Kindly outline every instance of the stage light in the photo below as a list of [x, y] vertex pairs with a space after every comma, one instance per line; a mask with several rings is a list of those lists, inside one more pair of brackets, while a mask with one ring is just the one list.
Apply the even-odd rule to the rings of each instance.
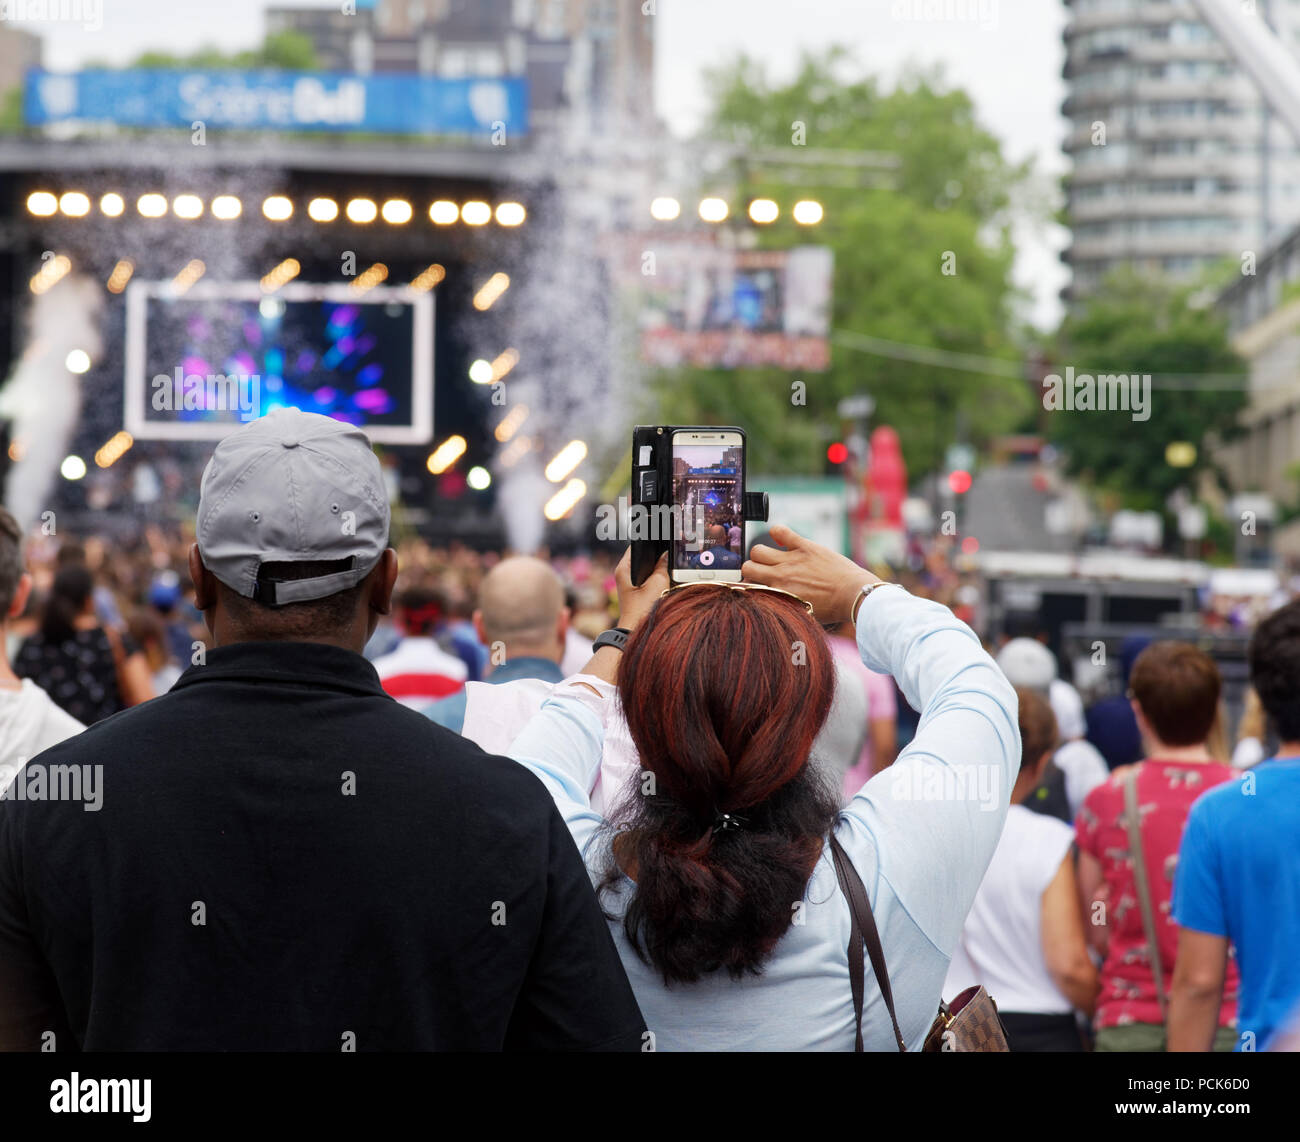
[[352, 281], [351, 287], [358, 292], [365, 292], [387, 279], [389, 270], [384, 263], [375, 263]]
[[59, 198], [59, 207], [62, 213], [71, 217], [83, 217], [90, 212], [91, 204], [88, 196], [80, 192], [66, 192]]
[[69, 352], [65, 360], [65, 366], [70, 372], [80, 375], [85, 373], [91, 368], [91, 359], [85, 351], [80, 349], [75, 349]]
[[510, 283], [509, 276], [501, 271], [493, 274], [483, 286], [476, 293], [473, 299], [473, 306], [480, 311], [487, 311], [509, 287]]
[[80, 480], [86, 475], [87, 467], [83, 459], [76, 455], [69, 455], [61, 462], [60, 472], [63, 477], [70, 481]]
[[128, 259], [121, 259], [115, 265], [106, 284], [106, 288], [112, 293], [120, 294], [129, 282], [134, 270], [134, 264]]
[[493, 377], [493, 371], [491, 363], [481, 358], [476, 360], [470, 365], [468, 373], [470, 379], [473, 383], [480, 384], [492, 383]]
[[358, 198], [350, 200], [346, 205], [345, 213], [349, 221], [358, 224], [368, 224], [374, 221], [378, 213], [375, 201], [365, 198]]
[[532, 449], [532, 439], [526, 436], [518, 436], [499, 454], [498, 461], [501, 467], [506, 468], [512, 467], [520, 458]]
[[519, 360], [519, 352], [513, 348], [507, 348], [491, 362], [491, 380], [494, 382], [502, 380], [515, 366]]
[[678, 200], [671, 197], [657, 197], [650, 203], [650, 212], [653, 219], [661, 221], [672, 221], [679, 217], [681, 208]]
[[270, 271], [261, 279], [260, 286], [264, 292], [273, 292], [297, 276], [300, 271], [300, 264], [296, 259], [290, 258], [284, 260]]
[[444, 267], [439, 264], [435, 263], [428, 267], [412, 280], [410, 287], [417, 292], [427, 292], [441, 282], [446, 276]]
[[727, 218], [729, 210], [727, 203], [721, 198], [709, 197], [700, 201], [698, 212], [701, 220], [711, 223], [720, 223]]
[[204, 208], [202, 200], [198, 196], [189, 194], [182, 194], [173, 199], [172, 206], [173, 213], [179, 218], [186, 220], [192, 220], [201, 217]]
[[196, 282], [202, 277], [206, 269], [205, 265], [200, 259], [193, 259], [176, 275], [171, 284], [173, 291], [176, 295], [184, 294]]
[[238, 197], [231, 195], [221, 195], [213, 199], [210, 208], [213, 217], [224, 221], [233, 220], [239, 218], [242, 212], [242, 203]]
[[310, 219], [319, 223], [327, 223], [336, 219], [339, 212], [337, 202], [329, 198], [319, 197], [311, 200], [306, 211]]
[[118, 432], [105, 443], [95, 454], [95, 463], [102, 468], [110, 467], [133, 446], [134, 440], [130, 433], [123, 430]]
[[99, 203], [100, 210], [106, 217], [118, 217], [124, 212], [125, 202], [122, 196], [114, 192], [108, 192], [101, 196]]
[[285, 196], [270, 196], [264, 200], [262, 208], [264, 216], [269, 220], [278, 222], [288, 220], [293, 214], [293, 203]]
[[478, 201], [469, 201], [462, 205], [460, 213], [461, 218], [464, 223], [471, 226], [480, 226], [486, 224], [491, 218], [491, 208], [486, 202]]
[[385, 222], [396, 225], [407, 224], [412, 218], [412, 207], [408, 201], [395, 199], [386, 201], [383, 205], [381, 213]]
[[748, 210], [750, 219], [757, 224], [767, 224], [776, 220], [779, 214], [779, 208], [776, 202], [770, 199], [759, 198], [750, 203]]
[[70, 259], [65, 255], [60, 254], [43, 262], [41, 269], [30, 279], [29, 286], [34, 294], [40, 295], [46, 292], [70, 271], [71, 265]]
[[468, 486], [477, 491], [486, 490], [492, 482], [490, 473], [484, 467], [477, 466], [470, 468], [466, 478]]
[[545, 478], [554, 483], [558, 483], [573, 472], [587, 455], [587, 445], [582, 440], [573, 440], [563, 447], [548, 464], [544, 471]]
[[529, 415], [529, 409], [523, 405], [517, 405], [500, 421], [493, 432], [498, 442], [505, 443], [511, 439]]
[[435, 475], [440, 475], [454, 464], [466, 450], [467, 444], [465, 438], [459, 435], [453, 435], [441, 443], [430, 455], [427, 460], [428, 471]]
[[29, 195], [26, 203], [29, 213], [41, 217], [47, 217], [53, 215], [58, 210], [58, 200], [55, 195], [49, 192], [37, 191]]
[[439, 225], [450, 225], [455, 223], [461, 214], [456, 203], [448, 200], [437, 200], [430, 205], [429, 212], [430, 219], [433, 223]]
[[137, 201], [137, 209], [140, 215], [150, 218], [161, 218], [167, 213], [168, 205], [165, 196], [155, 193], [150, 193], [141, 196]]
[[794, 205], [792, 213], [795, 222], [801, 225], [814, 225], [820, 223], [825, 215], [820, 203], [814, 200], [801, 200]]
[[526, 210], [522, 204], [515, 202], [502, 202], [496, 207], [495, 217], [498, 224], [507, 227], [514, 227], [523, 223], [526, 217]]
[[544, 507], [544, 516], [551, 521], [556, 521], [570, 513], [577, 504], [586, 494], [587, 489], [585, 483], [579, 479], [572, 479], [551, 498]]
[[284, 300], [274, 297], [264, 297], [259, 303], [259, 315], [265, 320], [275, 320], [281, 318], [285, 312], [286, 306]]

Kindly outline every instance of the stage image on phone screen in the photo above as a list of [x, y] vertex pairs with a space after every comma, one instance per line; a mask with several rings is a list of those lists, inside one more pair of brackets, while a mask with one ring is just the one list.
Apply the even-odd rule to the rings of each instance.
[[[682, 507], [682, 530], [689, 534], [673, 536], [673, 564], [674, 569], [737, 570], [743, 563], [743, 453], [741, 445], [705, 444], [673, 444], [673, 504]], [[702, 517], [704, 535], [696, 539], [695, 528]]]

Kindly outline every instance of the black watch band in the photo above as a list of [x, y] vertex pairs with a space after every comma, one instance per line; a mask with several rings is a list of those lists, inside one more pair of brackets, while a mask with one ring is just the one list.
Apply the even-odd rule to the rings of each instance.
[[623, 651], [630, 633], [629, 629], [622, 628], [612, 628], [601, 633], [595, 640], [593, 644], [593, 653], [606, 646], [613, 647], [619, 651]]

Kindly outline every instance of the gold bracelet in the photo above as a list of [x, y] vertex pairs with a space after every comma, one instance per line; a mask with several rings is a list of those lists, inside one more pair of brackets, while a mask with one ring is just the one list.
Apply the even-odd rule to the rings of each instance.
[[865, 584], [859, 592], [854, 604], [851, 607], [851, 622], [856, 625], [858, 616], [863, 600], [877, 588], [888, 584], [884, 582], [877, 581], [877, 582]]

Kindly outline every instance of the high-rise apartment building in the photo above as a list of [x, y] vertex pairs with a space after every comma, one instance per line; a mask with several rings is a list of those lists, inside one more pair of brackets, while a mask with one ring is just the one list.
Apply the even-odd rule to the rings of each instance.
[[[1062, 256], [1074, 273], [1063, 295], [1070, 301], [1093, 291], [1107, 272], [1125, 265], [1187, 279], [1212, 262], [1262, 250], [1266, 243], [1300, 222], [1300, 150], [1287, 128], [1268, 110], [1255, 84], [1236, 65], [1189, 0], [1065, 0], [1070, 13], [1065, 33], [1067, 97], [1062, 110], [1069, 123], [1065, 149], [1074, 166], [1066, 181], [1067, 217], [1073, 238]], [[1259, 14], [1300, 61], [1300, 0], [1255, 0]]]

